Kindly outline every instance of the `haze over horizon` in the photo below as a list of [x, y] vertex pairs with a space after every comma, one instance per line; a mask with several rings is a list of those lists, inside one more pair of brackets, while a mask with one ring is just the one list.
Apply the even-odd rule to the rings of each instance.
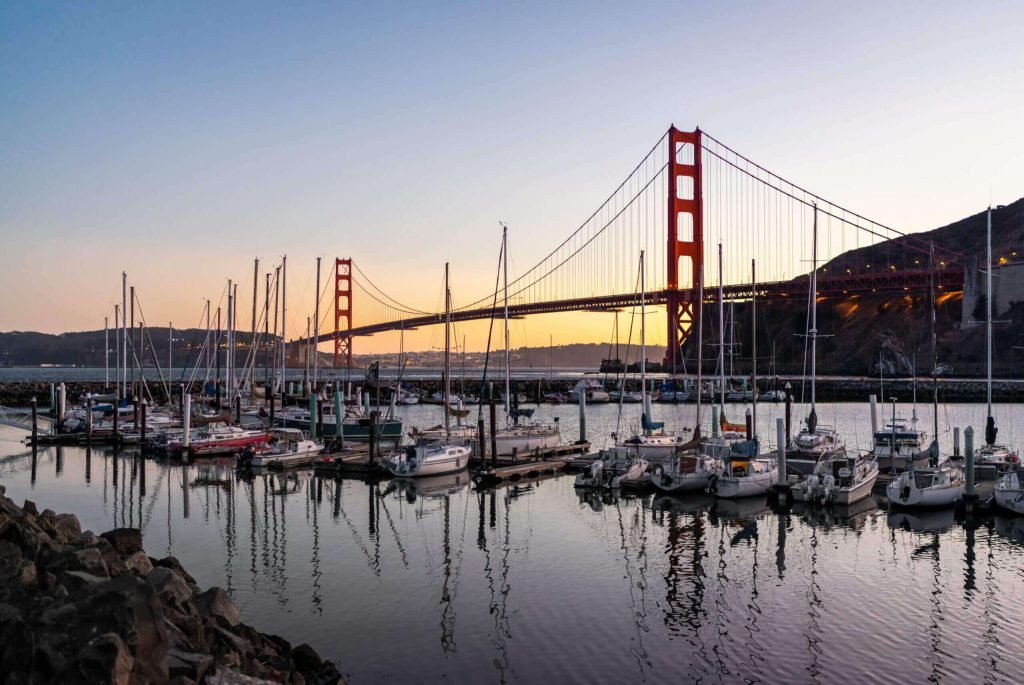
[[[261, 257], [261, 274], [288, 254], [289, 338], [302, 335], [313, 303], [314, 259], [322, 255], [326, 282], [336, 257], [353, 257], [373, 280], [402, 303], [433, 312], [442, 307], [442, 265], [450, 260], [456, 305], [474, 299], [492, 287], [502, 219], [510, 224], [510, 268], [515, 275], [532, 266], [583, 221], [672, 123], [685, 130], [700, 126], [745, 154], [822, 195], [905, 232], [928, 230], [1024, 196], [1024, 46], [1019, 38], [1024, 6], [1013, 2], [843, 5], [729, 6], [661, 2], [643, 6], [523, 3], [506, 7], [453, 3], [440, 7], [381, 3], [369, 7], [181, 4], [162, 6], [9, 3], [0, 8], [0, 137], [6, 154], [0, 169], [0, 287], [10, 294], [0, 314], [0, 330], [98, 330], [120, 300], [120, 272], [127, 271], [152, 326], [195, 327], [207, 297], [216, 305], [230, 277], [239, 283], [241, 322], [250, 320], [252, 258]], [[533, 317], [512, 323], [512, 347], [608, 340], [612, 316], [576, 313]], [[396, 351], [399, 335], [390, 333], [356, 340], [358, 353]], [[406, 349], [438, 348], [443, 330], [435, 327], [405, 334]], [[460, 325], [470, 351], [486, 347], [487, 321]], [[665, 344], [663, 317], [648, 326], [648, 343]]]

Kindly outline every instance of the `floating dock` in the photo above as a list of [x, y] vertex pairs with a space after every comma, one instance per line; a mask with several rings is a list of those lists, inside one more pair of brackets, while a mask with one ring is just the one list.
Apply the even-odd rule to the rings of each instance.
[[473, 475], [474, 482], [481, 484], [495, 483], [503, 481], [517, 481], [528, 478], [535, 478], [543, 475], [554, 474], [562, 471], [565, 467], [566, 462], [562, 460], [537, 460], [524, 462], [512, 465], [494, 467], [484, 467], [477, 470]]

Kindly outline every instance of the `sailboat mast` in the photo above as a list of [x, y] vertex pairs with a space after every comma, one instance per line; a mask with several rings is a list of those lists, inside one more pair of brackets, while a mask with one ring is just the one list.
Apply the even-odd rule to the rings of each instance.
[[316, 294], [314, 325], [313, 360], [312, 382], [314, 391], [316, 389], [318, 381], [318, 349], [320, 325], [320, 313], [319, 315], [321, 292], [320, 286], [321, 280], [321, 257], [317, 257]]
[[811, 409], [813, 413], [816, 405], [816, 347], [817, 323], [817, 208], [815, 203], [812, 233], [812, 261], [811, 284], [811, 326], [808, 333], [811, 339]]
[[446, 262], [444, 279], [445, 283], [445, 338], [444, 361], [444, 388], [443, 392], [444, 412], [444, 421], [446, 432], [449, 430], [450, 400], [450, 300], [449, 277], [449, 264]]
[[993, 323], [992, 260], [992, 238], [991, 205], [987, 211], [987, 258], [986, 281], [986, 341], [987, 373], [986, 385], [987, 405], [987, 417], [992, 418], [992, 377], [993, 355], [993, 344], [992, 327]]
[[281, 366], [282, 388], [286, 387], [286, 326], [286, 256], [282, 257], [281, 278], [282, 279], [281, 286]]
[[719, 242], [718, 249], [719, 279], [718, 292], [719, 326], [720, 330], [719, 338], [719, 356], [718, 360], [720, 375], [720, 406], [724, 408], [725, 396], [725, 364], [724, 360], [725, 338], [724, 307], [724, 296], [723, 283], [724, 279], [723, 270], [722, 244]]
[[503, 315], [504, 321], [504, 334], [505, 348], [504, 352], [505, 372], [505, 406], [506, 416], [510, 411], [511, 394], [510, 385], [510, 348], [508, 313], [508, 265], [507, 226], [503, 225], [503, 241], [502, 245], [503, 263], [503, 275], [504, 309]]
[[751, 259], [751, 279], [752, 291], [751, 295], [752, 325], [752, 431], [752, 437], [756, 438], [757, 432], [757, 396], [758, 392], [757, 379], [757, 356], [756, 347], [757, 343], [756, 308], [756, 260]]
[[642, 404], [643, 410], [649, 421], [651, 417], [648, 403], [646, 379], [646, 347], [645, 324], [645, 250], [640, 250], [640, 292], [641, 314], [641, 351], [640, 368], [641, 382]]
[[109, 385], [109, 332], [108, 325], [109, 321], [108, 317], [104, 317], [104, 330], [105, 352], [105, 375], [104, 392]]
[[931, 309], [931, 316], [930, 327], [931, 339], [933, 394], [933, 440], [937, 444], [939, 428], [938, 419], [937, 345], [936, 330], [936, 308], [934, 258], [934, 243], [930, 243], [929, 257], [929, 289]]
[[256, 341], [257, 319], [257, 308], [259, 269], [259, 258], [254, 258], [254, 265], [252, 307], [252, 314], [251, 335], [249, 347], [249, 354], [252, 359], [253, 371], [250, 386], [255, 380], [255, 371], [257, 360]]
[[121, 317], [121, 340], [120, 342], [123, 346], [123, 353], [121, 356], [122, 369], [121, 370], [121, 397], [125, 398], [127, 394], [128, 337], [127, 326], [127, 279], [126, 272], [122, 271], [122, 294]]

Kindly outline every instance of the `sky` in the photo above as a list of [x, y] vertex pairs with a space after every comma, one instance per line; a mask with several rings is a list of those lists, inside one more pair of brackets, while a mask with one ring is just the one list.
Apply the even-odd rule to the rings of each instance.
[[[1024, 4], [1017, 2], [574, 3], [549, 1], [509, 3], [246, 3], [7, 2], [0, 5], [0, 283], [0, 330], [64, 331], [98, 329], [120, 299], [120, 272], [136, 286], [149, 325], [194, 326], [207, 299], [220, 300], [228, 278], [240, 282], [241, 310], [249, 312], [253, 258], [265, 269], [289, 256], [289, 338], [302, 333], [313, 303], [315, 258], [352, 257], [390, 296], [414, 308], [435, 311], [440, 304], [443, 264], [450, 261], [456, 302], [474, 300], [491, 288], [502, 220], [510, 224], [513, 273], [533, 265], [584, 220], [672, 123], [685, 130], [700, 126], [734, 148], [818, 193], [903, 231], [927, 230], [1024, 195], [1024, 40]], [[513, 322], [513, 346], [609, 340], [611, 314], [546, 315]], [[405, 335], [406, 349], [438, 347], [442, 331], [435, 326]], [[397, 333], [356, 340], [356, 352], [395, 351]], [[460, 328], [470, 350], [486, 346], [486, 323]], [[657, 325], [648, 342], [664, 344], [664, 325]]]

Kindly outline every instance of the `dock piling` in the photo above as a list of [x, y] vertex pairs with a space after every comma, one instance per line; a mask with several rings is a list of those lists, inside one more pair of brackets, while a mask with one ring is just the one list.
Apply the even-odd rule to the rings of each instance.
[[878, 431], [877, 397], [874, 393], [869, 396], [870, 412], [870, 419], [872, 440]]
[[578, 392], [579, 410], [579, 442], [586, 442], [586, 393], [585, 388], [581, 387]]
[[344, 447], [344, 425], [343, 427], [344, 412], [342, 406], [342, 401], [341, 388], [334, 389], [333, 404], [335, 427], [334, 433], [340, 449]]
[[182, 428], [183, 428], [182, 445], [182, 456], [187, 458], [188, 451], [190, 446], [191, 398], [191, 394], [185, 394], [183, 401]]
[[367, 464], [371, 466], [374, 462], [375, 454], [377, 450], [377, 440], [376, 427], [378, 414], [377, 410], [369, 413], [370, 418], [368, 434], [369, 438], [369, 447]]
[[719, 437], [720, 431], [720, 410], [718, 406], [712, 406], [712, 437], [716, 438]]
[[144, 397], [141, 402], [141, 441], [144, 445], [146, 438], [146, 420], [147, 406], [147, 402]]
[[57, 412], [58, 432], [63, 432], [64, 428], [64, 421], [66, 409], [66, 385], [61, 381], [58, 391], [58, 403]]
[[87, 444], [91, 445], [93, 433], [93, 401], [91, 397], [86, 400], [87, 417]]
[[38, 404], [37, 399], [34, 395], [31, 399], [32, 429], [32, 440], [33, 448], [34, 450], [38, 439]]
[[957, 458], [961, 456], [960, 447], [960, 427], [954, 427], [954, 435], [953, 456]]
[[972, 427], [968, 426], [964, 431], [966, 478], [966, 486], [965, 499], [974, 499], [976, 495], [975, 492], [975, 472], [974, 463], [975, 459], [974, 450], [974, 432]]
[[790, 443], [792, 431], [791, 432], [792, 389], [791, 383], [787, 382], [785, 386], [785, 416], [786, 446], [788, 447]]
[[777, 484], [780, 489], [785, 487], [787, 480], [786, 448], [785, 437], [785, 426], [783, 418], [776, 418], [777, 447], [777, 457], [779, 470]]
[[309, 399], [309, 434], [311, 439], [315, 441], [317, 437], [317, 424], [319, 403], [316, 394], [310, 392]]
[[491, 444], [491, 451], [492, 467], [497, 468], [496, 426], [496, 406], [493, 397], [493, 393], [490, 393], [489, 409], [491, 432], [490, 440]]

